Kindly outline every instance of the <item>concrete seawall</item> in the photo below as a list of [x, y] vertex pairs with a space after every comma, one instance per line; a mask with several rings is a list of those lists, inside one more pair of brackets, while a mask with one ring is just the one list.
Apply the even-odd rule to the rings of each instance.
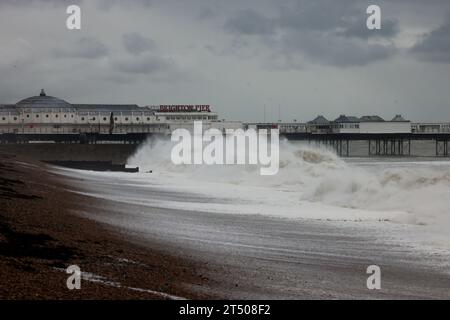
[[129, 156], [131, 156], [137, 149], [139, 145], [137, 144], [66, 144], [44, 143], [38, 143], [34, 144], [0, 144], [0, 152], [18, 155], [34, 160], [45, 161], [112, 161], [113, 164], [125, 164]]

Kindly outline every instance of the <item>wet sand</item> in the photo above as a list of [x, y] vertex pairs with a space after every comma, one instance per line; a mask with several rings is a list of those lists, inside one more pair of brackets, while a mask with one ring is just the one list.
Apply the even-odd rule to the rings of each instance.
[[[150, 248], [162, 248], [176, 256], [190, 259], [207, 266], [203, 272], [208, 280], [192, 289], [202, 293], [229, 299], [450, 299], [450, 256], [445, 251], [441, 254], [434, 250], [423, 250], [410, 243], [397, 241], [394, 236], [414, 235], [421, 227], [384, 222], [332, 221], [301, 219], [294, 220], [261, 215], [227, 214], [170, 209], [152, 206], [153, 201], [162, 200], [172, 203], [178, 201], [194, 201], [203, 203], [222, 200], [206, 198], [199, 194], [190, 194], [188, 190], [177, 192], [152, 183], [151, 174], [145, 182], [134, 178], [130, 175], [115, 176], [77, 172], [66, 172], [71, 185], [77, 186], [87, 194], [96, 196], [95, 206], [81, 206], [79, 212], [102, 223], [121, 229], [127, 236]], [[366, 283], [368, 276], [366, 270], [369, 265], [378, 265], [381, 269], [381, 290], [368, 290]]]
[[[63, 179], [47, 171], [47, 166], [42, 163], [0, 153], [0, 299], [164, 299], [179, 298], [212, 298], [212, 295], [202, 294], [188, 288], [204, 285], [205, 276], [201, 274], [203, 267], [195, 262], [166, 253], [156, 248], [152, 249], [129, 240], [133, 237], [126, 237], [115, 228], [108, 227], [90, 219], [74, 214], [73, 205], [94, 205], [93, 199], [69, 192]], [[64, 270], [71, 265], [78, 265], [83, 273], [80, 290], [69, 290], [66, 285], [67, 275]]]

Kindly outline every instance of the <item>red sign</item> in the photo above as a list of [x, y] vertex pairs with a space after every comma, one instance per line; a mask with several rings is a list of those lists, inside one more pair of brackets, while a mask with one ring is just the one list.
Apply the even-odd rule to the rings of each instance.
[[210, 107], [210, 105], [160, 105], [159, 112], [211, 112]]

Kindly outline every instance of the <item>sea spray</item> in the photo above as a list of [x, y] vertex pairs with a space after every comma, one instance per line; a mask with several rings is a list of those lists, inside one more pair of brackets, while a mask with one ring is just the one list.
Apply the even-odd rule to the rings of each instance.
[[[235, 197], [238, 203], [253, 202], [258, 203], [259, 208], [256, 213], [265, 213], [264, 207], [274, 206], [280, 208], [270, 214], [283, 216], [283, 210], [290, 205], [295, 218], [311, 217], [311, 213], [300, 209], [305, 202], [320, 203], [337, 207], [364, 210], [374, 210], [379, 212], [379, 220], [388, 219], [395, 222], [427, 225], [444, 234], [450, 234], [450, 212], [449, 208], [450, 190], [450, 164], [442, 163], [435, 165], [419, 165], [413, 162], [409, 163], [380, 162], [374, 161], [361, 165], [347, 162], [328, 149], [315, 147], [299, 142], [280, 141], [280, 169], [277, 175], [268, 177], [257, 175], [258, 167], [250, 165], [240, 166], [207, 166], [203, 165], [191, 166], [176, 166], [170, 162], [171, 141], [154, 139], [145, 144], [128, 160], [129, 164], [140, 166], [143, 170], [151, 170], [162, 178], [169, 177], [177, 184], [196, 191], [217, 196], [216, 188], [221, 190], [219, 195]], [[346, 211], [336, 210], [336, 214], [333, 218], [338, 220], [353, 217], [353, 213], [345, 216]], [[402, 212], [406, 214], [385, 215], [386, 212]], [[245, 212], [243, 204], [240, 211], [238, 206], [236, 211]], [[239, 192], [235, 191], [235, 186], [239, 186]]]

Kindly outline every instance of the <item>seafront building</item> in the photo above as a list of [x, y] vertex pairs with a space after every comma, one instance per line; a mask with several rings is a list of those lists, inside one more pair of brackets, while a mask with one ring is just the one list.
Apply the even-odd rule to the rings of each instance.
[[400, 115], [395, 115], [391, 120], [386, 120], [376, 115], [367, 115], [361, 117], [342, 115], [331, 121], [321, 114], [309, 122], [283, 122], [247, 123], [221, 120], [209, 105], [178, 105], [140, 106], [133, 104], [73, 104], [59, 98], [48, 96], [43, 89], [39, 95], [24, 99], [14, 104], [0, 105], [0, 143], [3, 149], [15, 154], [37, 154], [40, 160], [50, 161], [59, 160], [111, 160], [115, 163], [125, 163], [128, 156], [132, 154], [140, 144], [152, 136], [169, 136], [176, 128], [184, 128], [193, 131], [194, 121], [202, 121], [203, 131], [214, 127], [224, 133], [229, 129], [278, 129], [281, 136], [289, 140], [295, 140], [322, 145], [333, 149], [340, 156], [449, 156], [450, 123], [412, 123]]
[[219, 120], [218, 115], [212, 111], [210, 105], [170, 105], [148, 106], [141, 107], [135, 104], [73, 104], [59, 98], [48, 96], [42, 89], [39, 95], [24, 99], [14, 104], [0, 105], [0, 134], [29, 134], [33, 135], [74, 134], [137, 134], [158, 133], [167, 134], [180, 127], [191, 129], [194, 121], [203, 121], [203, 129], [214, 128], [222, 130], [228, 129], [247, 128], [263, 129], [278, 128], [281, 133], [291, 134], [304, 133], [314, 135], [335, 134], [427, 134], [450, 133], [450, 123], [412, 123], [398, 114], [390, 120], [386, 120], [376, 115], [369, 115], [360, 117], [341, 115], [332, 121], [321, 115], [308, 122], [302, 123], [296, 121], [290, 122], [260, 123], [244, 123], [237, 121], [231, 121]]
[[219, 121], [216, 113], [212, 112], [209, 105], [172, 105], [150, 106], [141, 107], [135, 104], [72, 104], [59, 98], [48, 96], [42, 89], [39, 95], [24, 99], [15, 104], [5, 105], [0, 105], [0, 133], [13, 134], [74, 134], [85, 133], [114, 134], [137, 133], [168, 133], [179, 127], [187, 127], [194, 121], [203, 121], [205, 128], [214, 127], [221, 129], [227, 126], [231, 127], [242, 126], [238, 123]]
[[264, 123], [247, 123], [246, 128], [278, 128], [281, 133], [293, 134], [296, 133], [306, 133], [314, 135], [329, 134], [422, 134], [427, 134], [450, 133], [450, 122], [432, 123], [414, 123], [403, 118], [402, 115], [397, 115], [390, 120], [385, 120], [379, 116], [375, 115], [365, 116], [360, 117], [341, 115], [334, 120], [329, 120], [322, 115], [318, 115], [315, 119], [305, 123], [301, 123], [296, 121], [290, 122]]
[[[352, 116], [341, 115], [333, 121], [328, 120], [324, 116], [320, 115], [314, 119], [305, 124], [298, 126], [298, 132], [306, 132], [314, 134], [362, 134], [395, 133], [411, 133], [412, 129], [411, 122], [404, 119], [401, 115], [397, 115], [391, 120], [387, 121], [376, 115], [358, 117]], [[291, 123], [290, 130], [291, 133], [293, 128]]]

